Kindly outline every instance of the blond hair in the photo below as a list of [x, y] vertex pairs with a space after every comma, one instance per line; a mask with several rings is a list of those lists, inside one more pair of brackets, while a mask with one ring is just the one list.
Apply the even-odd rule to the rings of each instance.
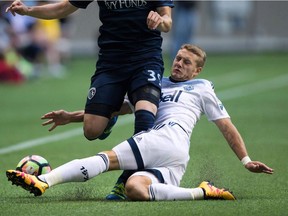
[[198, 67], [203, 67], [205, 63], [207, 56], [206, 57], [206, 52], [202, 49], [199, 47], [195, 45], [189, 44], [183, 44], [180, 49], [185, 49], [198, 56], [199, 57], [197, 61], [196, 62]]

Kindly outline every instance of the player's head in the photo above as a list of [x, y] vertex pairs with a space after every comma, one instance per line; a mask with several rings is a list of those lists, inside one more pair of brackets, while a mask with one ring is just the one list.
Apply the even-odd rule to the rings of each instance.
[[200, 47], [190, 44], [186, 44], [182, 45], [174, 59], [172, 67], [171, 76], [174, 80], [179, 81], [183, 81], [192, 79], [198, 75], [201, 71], [204, 66], [206, 59], [206, 53]]
[[206, 59], [206, 52], [202, 49], [199, 47], [195, 45], [189, 44], [183, 44], [180, 49], [181, 51], [181, 49], [185, 49], [190, 52], [199, 57], [197, 58], [196, 62], [198, 67], [202, 67], [203, 69]]

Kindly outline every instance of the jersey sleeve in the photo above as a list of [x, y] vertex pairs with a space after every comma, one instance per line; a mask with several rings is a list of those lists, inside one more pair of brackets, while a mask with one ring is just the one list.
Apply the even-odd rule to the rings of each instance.
[[69, 0], [70, 4], [71, 4], [76, 7], [79, 8], [86, 9], [88, 5], [92, 2], [94, 1], [79, 1]]
[[174, 3], [173, 0], [163, 0], [159, 1], [155, 1], [153, 2], [155, 7], [158, 8], [156, 7], [161, 7], [168, 6], [172, 8], [174, 7]]
[[230, 118], [230, 117], [222, 102], [219, 99], [215, 93], [214, 89], [214, 85], [210, 82], [209, 84], [208, 81], [205, 85], [205, 87], [203, 90], [202, 98], [204, 114], [206, 115], [209, 121], [213, 121], [219, 119], [226, 118]]

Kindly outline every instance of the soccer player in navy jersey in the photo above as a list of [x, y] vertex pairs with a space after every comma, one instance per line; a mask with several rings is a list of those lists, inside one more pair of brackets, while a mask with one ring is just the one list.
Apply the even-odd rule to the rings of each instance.
[[[210, 81], [196, 78], [204, 66], [206, 54], [201, 48], [186, 43], [180, 49], [174, 59], [170, 77], [163, 78], [161, 99], [156, 117], [155, 125], [152, 129], [138, 133], [117, 145], [111, 151], [105, 151], [90, 157], [73, 160], [53, 170], [49, 173], [38, 176], [38, 177], [14, 170], [7, 170], [6, 174], [9, 180], [34, 194], [36, 196], [42, 195], [47, 189], [59, 184], [71, 182], [84, 182], [104, 172], [121, 169], [126, 170], [134, 170], [135, 172], [127, 181], [125, 185], [125, 192], [128, 198], [132, 200], [148, 201], [159, 200], [191, 200], [216, 199], [235, 200], [235, 196], [229, 191], [222, 188], [216, 188], [210, 181], [203, 181], [198, 187], [192, 188], [179, 187], [181, 180], [186, 170], [190, 156], [190, 139], [194, 128], [200, 118], [204, 114], [208, 120], [216, 124], [219, 130], [239, 160], [249, 172], [273, 174], [273, 169], [261, 162], [251, 160], [246, 149], [245, 144], [239, 132], [232, 122], [228, 113], [214, 91], [214, 87]], [[59, 112], [52, 115], [54, 124], [59, 124], [65, 120], [74, 120], [74, 113]], [[78, 113], [75, 117], [79, 118], [82, 114]]]
[[[91, 84], [85, 108], [84, 123], [84, 133], [87, 139], [91, 140], [95, 139], [101, 135], [111, 117], [112, 113], [120, 109], [125, 94], [127, 93], [130, 100], [135, 107], [135, 133], [152, 127], [157, 109], [160, 96], [161, 80], [164, 71], [163, 67], [162, 52], [161, 48], [162, 42], [161, 32], [168, 32], [172, 26], [171, 13], [171, 7], [173, 7], [173, 1], [169, 0], [153, 1], [144, 0], [126, 1], [103, 1], [99, 0], [99, 18], [102, 23], [99, 30], [100, 34], [98, 39], [99, 51], [95, 74], [91, 77]], [[42, 19], [46, 19], [63, 18], [74, 12], [79, 8], [86, 8], [92, 1], [70, 1], [66, 0], [54, 3], [38, 6], [27, 7], [21, 1], [16, 0], [5, 10], [15, 14], [26, 15]]]
[[[98, 138], [104, 139], [111, 133], [111, 128], [115, 123], [117, 117], [111, 118], [112, 113], [119, 110], [121, 106], [126, 92], [135, 109], [135, 117], [134, 134], [148, 129], [152, 127], [154, 123], [159, 101], [161, 89], [161, 80], [163, 75], [164, 69], [162, 57], [162, 41], [161, 32], [166, 32], [170, 31], [172, 24], [171, 13], [171, 9], [174, 5], [172, 0], [161, 0], [157, 1], [143, 0], [112, 0], [110, 1], [98, 0], [99, 10], [99, 18], [102, 23], [99, 29], [100, 35], [98, 39], [99, 53], [95, 72], [91, 79], [91, 84], [87, 98], [83, 120], [85, 137], [89, 140], [93, 140]], [[63, 18], [71, 14], [80, 8], [85, 9], [92, 1], [84, 1], [64, 0], [59, 2], [38, 6], [28, 7], [19, 0], [15, 0], [5, 11], [10, 12], [14, 15], [18, 14], [31, 16], [42, 19], [48, 19]]]

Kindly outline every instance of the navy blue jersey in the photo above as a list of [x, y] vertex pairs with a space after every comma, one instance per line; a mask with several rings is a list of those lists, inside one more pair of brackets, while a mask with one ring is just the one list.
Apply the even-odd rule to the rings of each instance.
[[[150, 30], [147, 26], [147, 16], [151, 10], [156, 11], [156, 8], [164, 6], [174, 7], [173, 0], [150, 1], [152, 0], [116, 0], [110, 1], [98, 0], [99, 10], [99, 17], [102, 24], [99, 29], [100, 35], [98, 39], [98, 46], [100, 47], [99, 56], [100, 59], [108, 61], [136, 61], [146, 59], [147, 57], [151, 58], [152, 56], [157, 57], [161, 56], [162, 48], [161, 50], [162, 42], [161, 32], [157, 30]], [[93, 1], [73, 1], [71, 0], [70, 3], [75, 6], [81, 8], [85, 8]]]

